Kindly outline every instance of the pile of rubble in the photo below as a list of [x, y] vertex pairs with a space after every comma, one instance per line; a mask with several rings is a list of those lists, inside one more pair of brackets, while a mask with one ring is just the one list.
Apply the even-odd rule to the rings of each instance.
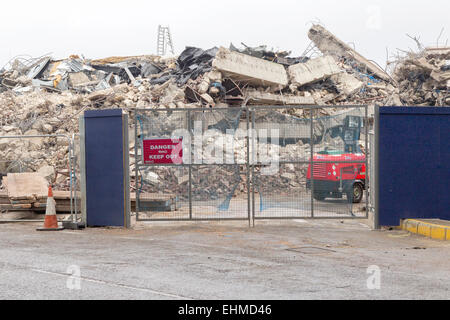
[[[63, 60], [54, 60], [48, 56], [32, 59], [17, 57], [0, 70], [0, 136], [53, 134], [70, 135], [78, 131], [78, 116], [88, 109], [120, 107], [126, 111], [137, 109], [210, 107], [237, 107], [251, 105], [354, 105], [360, 104], [441, 106], [450, 104], [449, 88], [450, 82], [449, 70], [450, 48], [423, 49], [420, 53], [412, 53], [392, 63], [393, 71], [390, 75], [375, 63], [365, 58], [344, 42], [320, 25], [313, 25], [308, 34], [312, 44], [301, 57], [290, 57], [290, 52], [269, 50], [264, 46], [253, 48], [246, 46], [241, 50], [235, 47], [203, 49], [188, 47], [177, 57], [142, 56], [126, 57], [114, 57], [96, 60], [91, 60], [75, 55]], [[55, 168], [54, 181], [63, 188], [67, 185], [68, 175], [67, 158], [68, 146], [65, 137], [52, 138], [34, 138], [26, 141], [0, 139], [0, 150], [2, 157], [0, 164], [0, 173], [20, 171], [24, 168], [33, 171], [49, 166]], [[300, 119], [306, 117], [302, 109], [288, 109], [286, 113]], [[321, 114], [333, 114], [336, 110], [332, 108], [321, 109]], [[135, 121], [130, 116], [130, 125]]]
[[410, 53], [405, 57], [399, 60], [395, 66], [394, 74], [394, 78], [398, 86], [400, 100], [406, 105], [427, 106], [439, 106], [450, 105], [450, 48], [430, 48], [421, 50], [419, 53]]

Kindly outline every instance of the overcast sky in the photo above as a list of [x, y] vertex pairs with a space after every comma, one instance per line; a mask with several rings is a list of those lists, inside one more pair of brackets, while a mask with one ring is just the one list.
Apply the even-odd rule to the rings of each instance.
[[83, 54], [87, 59], [119, 55], [130, 55], [151, 54], [156, 52], [157, 28], [159, 24], [170, 25], [175, 49], [178, 54], [187, 46], [197, 46], [205, 49], [215, 46], [228, 46], [232, 41], [236, 46], [243, 42], [251, 46], [265, 44], [276, 49], [292, 50], [294, 55], [300, 55], [309, 43], [307, 32], [313, 22], [319, 22], [344, 41], [353, 44], [360, 53], [385, 66], [387, 47], [391, 53], [397, 48], [405, 49], [414, 48], [416, 44], [405, 35], [419, 36], [425, 45], [435, 45], [441, 29], [445, 28], [439, 44], [443, 45], [450, 36], [450, 0], [379, 0], [367, 1], [347, 0], [343, 1], [329, 0], [260, 0], [256, 1], [236, 0], [178, 0], [140, 1], [136, 0], [118, 1], [79, 0], [75, 1], [48, 0], [32, 1], [17, 0], [0, 2], [0, 68], [12, 57], [25, 54], [35, 57], [50, 53], [56, 58], [63, 58], [73, 54]]

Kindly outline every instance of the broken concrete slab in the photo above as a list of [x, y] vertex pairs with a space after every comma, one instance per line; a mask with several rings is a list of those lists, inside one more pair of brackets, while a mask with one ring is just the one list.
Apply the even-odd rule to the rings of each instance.
[[338, 94], [332, 93], [324, 93], [315, 92], [313, 95], [315, 102], [318, 105], [324, 105], [329, 102], [337, 98], [338, 96]]
[[286, 87], [288, 84], [288, 78], [287, 73], [283, 65], [257, 58], [247, 55], [229, 50], [224, 48], [220, 48], [212, 64], [214, 68], [222, 72], [222, 74], [235, 80], [255, 85], [268, 87], [272, 86], [281, 87]]
[[388, 74], [377, 65], [364, 57], [323, 27], [319, 25], [314, 25], [309, 31], [308, 36], [323, 54], [331, 55], [338, 60], [342, 57], [350, 61], [354, 61], [359, 69], [363, 71], [366, 70], [378, 78], [390, 82], [391, 80]]
[[249, 104], [262, 104], [285, 105], [314, 105], [315, 103], [314, 98], [311, 96], [285, 95], [262, 92], [256, 90], [246, 91], [246, 97], [248, 100]]
[[293, 65], [288, 68], [288, 72], [292, 83], [300, 87], [304, 85], [322, 80], [331, 76], [339, 73], [342, 71], [336, 63], [333, 57], [329, 56], [324, 56], [319, 58], [311, 59], [305, 63], [301, 63]]
[[97, 91], [92, 93], [88, 95], [88, 99], [91, 101], [95, 101], [105, 99], [109, 96], [114, 95], [115, 92], [114, 92], [113, 88], [108, 88], [108, 89]]
[[442, 59], [450, 59], [450, 47], [429, 47], [425, 49], [426, 58], [429, 59], [433, 58]]
[[205, 100], [209, 105], [214, 106], [215, 104], [214, 100], [209, 94], [205, 93], [201, 95], [201, 98]]
[[364, 83], [358, 80], [358, 79], [351, 75], [347, 73], [340, 73], [332, 76], [331, 79], [336, 85], [339, 91], [340, 92], [346, 96], [349, 96], [360, 90], [363, 87]]
[[92, 80], [83, 72], [78, 72], [74, 73], [69, 73], [68, 78], [68, 80], [71, 86], [74, 87], [82, 85], [90, 82]]
[[433, 70], [430, 75], [431, 77], [432, 78], [438, 82], [447, 82], [449, 79], [450, 81], [450, 71], [445, 72], [441, 72], [436, 70]]
[[46, 196], [48, 192], [48, 184], [45, 178], [38, 173], [7, 173], [7, 183], [8, 197], [13, 200], [33, 200], [39, 197]]
[[37, 173], [38, 173], [43, 177], [50, 183], [54, 180], [56, 176], [55, 169], [51, 166], [45, 165], [47, 166], [42, 166], [42, 167], [38, 169]]

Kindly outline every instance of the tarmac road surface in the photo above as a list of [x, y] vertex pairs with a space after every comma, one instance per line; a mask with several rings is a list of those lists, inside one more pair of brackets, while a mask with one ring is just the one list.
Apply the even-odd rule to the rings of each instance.
[[[39, 224], [0, 224], [0, 299], [450, 299], [450, 243], [433, 240], [401, 231], [372, 231], [359, 220], [344, 221], [314, 220], [279, 221], [267, 222], [258, 221], [255, 228], [248, 228], [248, 222], [206, 223], [138, 223], [133, 230], [111, 229], [89, 229], [81, 231], [41, 232], [34, 231]], [[367, 267], [374, 265], [380, 270], [379, 289], [373, 280], [377, 273]]]

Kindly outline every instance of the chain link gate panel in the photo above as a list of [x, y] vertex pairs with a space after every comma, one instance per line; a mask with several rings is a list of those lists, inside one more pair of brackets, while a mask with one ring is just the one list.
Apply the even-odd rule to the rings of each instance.
[[[363, 153], [367, 148], [367, 106], [297, 107], [277, 107], [261, 106], [251, 108], [253, 135], [251, 139], [252, 185], [252, 219], [324, 219], [367, 218], [367, 189], [365, 182], [367, 160]], [[337, 108], [336, 113], [331, 116], [321, 113], [328, 108]], [[354, 204], [355, 197], [364, 198]]]
[[[135, 149], [136, 213], [138, 221], [245, 220], [250, 221], [249, 165], [248, 156], [248, 110], [232, 108], [216, 109], [198, 109], [148, 110], [137, 110], [135, 116]], [[143, 151], [144, 141], [153, 139], [158, 140], [178, 139], [182, 141], [182, 163], [156, 163], [146, 164], [143, 160]]]
[[[322, 113], [327, 107], [315, 107], [257, 106], [248, 108], [182, 109], [171, 109], [135, 110], [135, 158], [134, 162], [136, 198], [137, 221], [241, 220], [276, 219], [300, 219], [311, 218], [320, 219], [367, 218], [368, 199], [365, 178], [368, 161], [363, 153], [367, 148], [367, 106], [334, 106], [336, 113], [331, 116]], [[181, 141], [182, 161], [165, 163], [144, 163], [144, 141], [169, 141], [173, 142], [173, 146], [157, 146], [154, 148], [171, 148]], [[362, 201], [352, 201], [358, 197]], [[354, 185], [362, 186], [355, 190]]]

